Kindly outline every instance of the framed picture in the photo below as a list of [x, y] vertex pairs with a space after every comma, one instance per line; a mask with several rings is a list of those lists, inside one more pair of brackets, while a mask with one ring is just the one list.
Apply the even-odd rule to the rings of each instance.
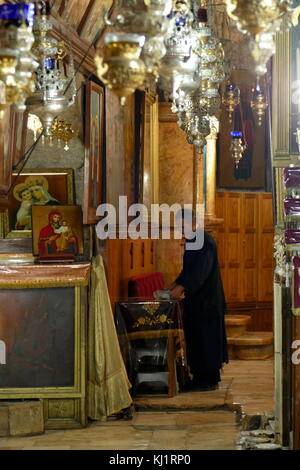
[[26, 169], [21, 172], [18, 177], [16, 171], [13, 175], [16, 179], [11, 195], [10, 205], [8, 213], [8, 224], [9, 230], [5, 238], [22, 238], [31, 237], [31, 210], [33, 205], [38, 205], [40, 206], [74, 204], [73, 179], [73, 169]]
[[39, 260], [70, 260], [74, 259], [79, 255], [83, 255], [83, 240], [82, 217], [82, 211], [81, 206], [67, 206], [32, 206], [32, 226], [33, 254], [39, 256]]
[[83, 220], [83, 224], [95, 224], [99, 219], [96, 215], [96, 210], [102, 201], [102, 174], [103, 152], [104, 111], [104, 89], [96, 83], [89, 81], [86, 86], [85, 107], [86, 112], [85, 129], [85, 157], [84, 180]]
[[[268, 127], [269, 127], [268, 112], [267, 111], [260, 127], [257, 124], [257, 119], [250, 105], [252, 98], [252, 90], [256, 80], [255, 75], [248, 70], [241, 70], [235, 69], [232, 73], [230, 81], [240, 88], [240, 103], [236, 110], [234, 117], [236, 125], [235, 130], [239, 130], [243, 131], [243, 135], [247, 142], [247, 146], [237, 167], [234, 162], [230, 148], [231, 144], [231, 137], [230, 133], [234, 128], [233, 123], [229, 122], [227, 111], [223, 110], [220, 121], [220, 130], [218, 139], [217, 154], [218, 165], [217, 172], [218, 189], [233, 190], [241, 190], [245, 191], [249, 190], [264, 191], [269, 190], [266, 183], [267, 173], [270, 169], [270, 160], [267, 149], [268, 147]], [[261, 83], [264, 93], [266, 89], [266, 85]]]
[[[0, 289], [0, 301], [6, 308], [0, 310], [1, 340], [5, 348], [5, 354], [0, 363], [0, 395], [7, 390], [11, 393], [24, 389], [25, 393], [34, 393], [32, 389], [45, 387], [54, 389], [54, 387], [64, 387], [75, 388], [75, 376], [74, 371], [76, 366], [74, 360], [75, 340], [76, 317], [74, 313], [75, 309], [75, 302], [74, 287], [32, 288], [8, 289]], [[39, 392], [45, 395], [45, 389]]]
[[26, 127], [28, 111], [18, 111], [13, 107], [9, 107], [3, 111], [3, 116], [0, 122], [0, 193], [5, 195], [12, 182], [12, 170], [13, 166], [18, 164], [24, 150], [25, 145]]
[[142, 128], [141, 137], [142, 135], [141, 150], [141, 166], [139, 186], [139, 202], [144, 204], [150, 212], [151, 204], [159, 203], [159, 189], [158, 185], [159, 177], [159, 146], [158, 144], [159, 136], [158, 105], [158, 100], [156, 96], [146, 92], [143, 97], [142, 104], [142, 120], [141, 124]]

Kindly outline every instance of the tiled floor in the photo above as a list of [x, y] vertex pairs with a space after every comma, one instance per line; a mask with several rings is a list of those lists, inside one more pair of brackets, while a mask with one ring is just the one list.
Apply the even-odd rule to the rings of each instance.
[[141, 409], [134, 414], [133, 420], [125, 421], [92, 422], [86, 429], [59, 431], [46, 431], [44, 435], [19, 438], [0, 438], [0, 450], [9, 449], [49, 449], [69, 450], [73, 449], [126, 450], [235, 450], [235, 443], [239, 435], [239, 429], [236, 423], [237, 414], [229, 410], [228, 404], [232, 410], [239, 405], [244, 413], [262, 413], [273, 408], [273, 361], [269, 361], [233, 361], [224, 368], [223, 379], [219, 390], [212, 392], [196, 392], [181, 394], [176, 397], [177, 401], [164, 397], [160, 398], [156, 397], [156, 410], [148, 405], [148, 410]]

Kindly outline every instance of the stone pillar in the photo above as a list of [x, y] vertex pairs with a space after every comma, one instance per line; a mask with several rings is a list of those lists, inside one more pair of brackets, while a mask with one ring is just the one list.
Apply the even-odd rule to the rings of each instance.
[[193, 168], [193, 207], [195, 211], [196, 205], [204, 203], [204, 155], [197, 153], [194, 147]]
[[206, 148], [206, 158], [204, 163], [204, 155], [194, 152], [194, 166], [193, 189], [193, 207], [195, 208], [197, 203], [198, 204], [205, 202], [205, 229], [210, 232], [211, 232], [215, 237], [219, 227], [223, 220], [216, 217], [216, 144], [219, 127], [219, 121], [215, 118], [211, 118], [211, 133], [206, 139], [207, 143]]

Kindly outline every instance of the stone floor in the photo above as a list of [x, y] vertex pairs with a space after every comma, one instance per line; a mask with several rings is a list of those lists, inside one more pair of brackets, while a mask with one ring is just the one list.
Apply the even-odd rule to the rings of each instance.
[[232, 360], [229, 364], [224, 366], [224, 371], [222, 375], [222, 383], [231, 380], [227, 396], [227, 404], [233, 403], [233, 409], [239, 409], [243, 414], [250, 415], [260, 414], [266, 411], [274, 410], [274, 370], [273, 359], [267, 360], [248, 361], [238, 360]]
[[44, 435], [17, 438], [0, 438], [0, 451], [5, 449], [20, 450], [60, 449], [65, 450], [81, 449], [90, 450], [225, 450], [235, 450], [241, 427], [236, 424], [244, 414], [260, 414], [273, 409], [273, 360], [266, 361], [231, 361], [224, 369], [219, 390], [211, 392], [199, 392], [183, 393], [174, 398], [160, 397], [149, 397], [141, 399], [132, 421], [120, 421], [110, 420], [106, 422], [92, 422], [86, 429], [47, 431]]
[[222, 380], [217, 391], [201, 393], [197, 392], [181, 393], [171, 398], [162, 395], [152, 396], [143, 395], [134, 400], [135, 405], [143, 409], [212, 409], [224, 407], [238, 411], [242, 414], [260, 414], [266, 411], [270, 411], [274, 409], [273, 388], [274, 379], [273, 374], [273, 359], [267, 360], [248, 361], [240, 360], [231, 360], [229, 364], [225, 365], [222, 375]]

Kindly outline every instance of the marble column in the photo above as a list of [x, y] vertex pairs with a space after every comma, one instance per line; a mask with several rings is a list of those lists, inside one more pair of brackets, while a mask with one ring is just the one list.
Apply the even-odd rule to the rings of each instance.
[[224, 220], [216, 218], [216, 171], [217, 167], [216, 162], [216, 144], [219, 127], [219, 123], [217, 119], [214, 119], [211, 124], [211, 133], [206, 139], [207, 142], [206, 147], [206, 157], [204, 162], [204, 155], [194, 152], [194, 170], [193, 193], [193, 207], [196, 208], [196, 204], [200, 204], [205, 203], [205, 226], [206, 230], [213, 233], [213, 234], [217, 232], [219, 226]]
[[197, 204], [202, 204], [204, 201], [204, 157], [203, 153], [199, 154], [194, 147], [193, 166], [193, 209], [195, 210]]
[[206, 169], [205, 173], [206, 183], [206, 194], [205, 196], [206, 208], [205, 212], [208, 219], [213, 219], [216, 217], [215, 209], [216, 191], [216, 172], [217, 168], [216, 161], [216, 146], [218, 129], [213, 127], [210, 135], [206, 139], [207, 142], [206, 147]]

